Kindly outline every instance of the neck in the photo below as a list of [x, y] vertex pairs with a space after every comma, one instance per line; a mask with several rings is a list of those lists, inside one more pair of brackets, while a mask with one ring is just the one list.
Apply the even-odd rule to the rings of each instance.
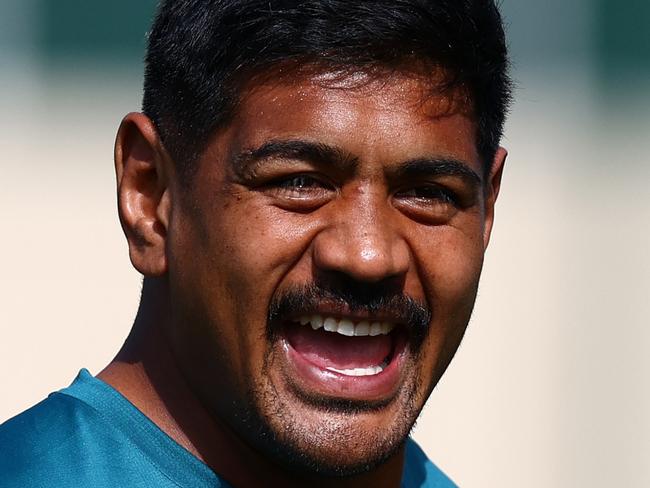
[[348, 478], [311, 478], [299, 477], [268, 461], [240, 440], [238, 436], [205, 408], [184, 379], [165, 334], [171, 314], [168, 305], [168, 289], [164, 281], [147, 279], [144, 285], [140, 307], [133, 328], [121, 350], [109, 365], [98, 374], [99, 378], [116, 389], [172, 439], [206, 464], [222, 478], [237, 487], [253, 487], [267, 485], [288, 487], [310, 485], [315, 488], [322, 486], [333, 487], [396, 487], [400, 485], [403, 462], [403, 449], [385, 463], [369, 473]]

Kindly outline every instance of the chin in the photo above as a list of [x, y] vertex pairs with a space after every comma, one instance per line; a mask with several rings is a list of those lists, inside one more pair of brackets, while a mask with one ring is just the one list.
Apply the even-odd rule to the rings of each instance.
[[246, 423], [249, 428], [246, 436], [254, 448], [286, 470], [307, 477], [314, 476], [338, 478], [359, 475], [373, 470], [400, 452], [421, 410], [426, 394], [417, 394], [421, 386], [418, 375], [414, 375], [411, 380], [403, 384], [390, 399], [380, 402], [371, 402], [334, 398], [311, 396], [290, 383], [282, 382], [279, 386], [267, 381], [254, 391], [249, 392], [255, 399], [250, 405], [257, 405], [257, 413], [251, 415]]
[[[368, 472], [381, 465], [398, 452], [405, 442], [413, 422], [406, 426], [397, 421], [390, 430], [368, 428], [369, 422], [365, 422], [357, 415], [345, 414], [338, 411], [334, 413], [323, 413], [311, 416], [304, 415], [298, 420], [292, 415], [269, 419], [267, 426], [272, 443], [261, 447], [269, 457], [285, 469], [305, 476], [348, 477]], [[288, 417], [293, 417], [293, 422], [287, 423]]]

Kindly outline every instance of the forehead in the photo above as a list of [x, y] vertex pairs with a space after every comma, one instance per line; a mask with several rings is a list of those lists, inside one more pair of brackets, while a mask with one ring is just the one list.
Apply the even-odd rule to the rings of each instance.
[[324, 72], [312, 75], [288, 76], [249, 85], [244, 89], [232, 120], [225, 134], [233, 150], [251, 149], [273, 139], [305, 139], [341, 147], [356, 157], [377, 160], [406, 159], [430, 155], [451, 157], [466, 161], [473, 167], [480, 168], [476, 144], [476, 122], [467, 97], [461, 88], [444, 91], [435, 88], [442, 77], [425, 77], [399, 73], [390, 73], [380, 76], [363, 73], [342, 74], [335, 72]]

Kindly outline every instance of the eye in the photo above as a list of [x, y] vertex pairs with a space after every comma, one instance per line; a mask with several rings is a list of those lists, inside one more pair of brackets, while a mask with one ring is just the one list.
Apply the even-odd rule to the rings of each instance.
[[443, 186], [435, 184], [425, 184], [401, 189], [394, 194], [394, 201], [397, 207], [412, 218], [435, 224], [443, 223], [451, 219], [462, 206], [458, 195], [453, 191]]
[[447, 189], [436, 185], [424, 185], [399, 191], [394, 195], [400, 199], [407, 199], [415, 201], [425, 205], [428, 204], [444, 204], [456, 206], [459, 206], [458, 198], [453, 191]]
[[279, 206], [288, 210], [303, 211], [308, 211], [313, 210], [327, 202], [335, 191], [332, 185], [317, 177], [307, 174], [298, 174], [274, 179], [265, 185], [265, 193], [275, 198]]
[[314, 178], [308, 175], [299, 175], [293, 177], [279, 180], [275, 182], [275, 186], [279, 189], [288, 191], [303, 192], [312, 191], [319, 188], [324, 188], [323, 184]]
[[455, 194], [450, 190], [448, 190], [437, 185], [425, 185], [400, 191], [395, 195], [399, 198], [406, 198], [419, 201], [424, 204], [431, 203], [439, 204], [440, 203], [457, 206], [458, 204], [458, 200]]

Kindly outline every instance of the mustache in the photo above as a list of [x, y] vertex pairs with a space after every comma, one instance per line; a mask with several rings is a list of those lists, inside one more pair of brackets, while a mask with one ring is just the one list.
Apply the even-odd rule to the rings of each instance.
[[427, 335], [432, 316], [430, 308], [425, 304], [403, 293], [375, 287], [364, 286], [333, 288], [311, 284], [285, 290], [273, 298], [269, 306], [267, 322], [271, 336], [276, 333], [282, 319], [312, 312], [325, 303], [336, 308], [341, 308], [352, 313], [362, 313], [370, 316], [377, 315], [390, 317], [398, 323], [406, 327], [411, 344], [415, 347], [421, 344]]

